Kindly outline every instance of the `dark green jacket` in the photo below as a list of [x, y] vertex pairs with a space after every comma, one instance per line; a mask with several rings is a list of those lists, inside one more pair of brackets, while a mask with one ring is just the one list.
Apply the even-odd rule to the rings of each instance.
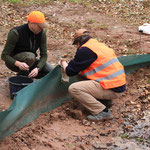
[[40, 52], [40, 60], [37, 66], [38, 67], [42, 69], [43, 65], [44, 66], [47, 59], [47, 41], [46, 34], [44, 30], [40, 32], [40, 33], [36, 35], [32, 32], [30, 30], [27, 23], [23, 25], [14, 28], [9, 31], [6, 43], [3, 51], [1, 55], [1, 58], [6, 62], [10, 64], [15, 64], [15, 60], [16, 61], [13, 57], [14, 55], [19, 53], [22, 52], [33, 52], [37, 57], [37, 51], [39, 48]]

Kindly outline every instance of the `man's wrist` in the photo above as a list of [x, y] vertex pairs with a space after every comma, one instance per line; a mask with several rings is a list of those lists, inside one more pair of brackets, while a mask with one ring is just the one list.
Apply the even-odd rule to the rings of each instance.
[[16, 60], [15, 62], [15, 66], [17, 66], [18, 67], [20, 63], [20, 62]]
[[39, 73], [40, 69], [41, 71], [40, 67], [37, 67]]

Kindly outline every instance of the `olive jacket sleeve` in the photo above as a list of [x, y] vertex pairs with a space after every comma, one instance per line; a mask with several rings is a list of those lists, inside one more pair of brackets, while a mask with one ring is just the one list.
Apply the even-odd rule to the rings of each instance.
[[7, 38], [7, 40], [1, 55], [2, 60], [3, 60], [9, 64], [15, 64], [15, 60], [16, 61], [12, 56], [13, 51], [17, 42], [19, 37], [18, 36], [17, 32], [13, 30], [9, 31]]
[[37, 68], [38, 66], [41, 70], [45, 64], [47, 60], [47, 40], [46, 33], [47, 32], [43, 31], [41, 39], [40, 48], [39, 47], [40, 51], [40, 59], [38, 65], [37, 63]]

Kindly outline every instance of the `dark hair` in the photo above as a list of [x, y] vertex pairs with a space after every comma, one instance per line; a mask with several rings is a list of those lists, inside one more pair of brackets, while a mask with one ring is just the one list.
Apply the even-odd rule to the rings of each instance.
[[74, 44], [75, 45], [78, 43], [81, 45], [86, 42], [90, 37], [91, 39], [91, 36], [87, 35], [83, 35], [75, 39]]

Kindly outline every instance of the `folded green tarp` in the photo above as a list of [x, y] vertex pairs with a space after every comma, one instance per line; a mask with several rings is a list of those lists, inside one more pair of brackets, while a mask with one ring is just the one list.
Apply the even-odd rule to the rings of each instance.
[[[61, 74], [61, 68], [60, 66], [56, 66], [53, 70], [53, 71], [48, 74], [44, 77], [32, 83], [18, 92], [17, 91], [17, 95], [14, 98], [12, 103], [8, 110], [1, 112], [0, 113], [0, 140], [1, 140], [7, 136], [17, 131], [33, 120], [37, 118], [41, 113], [47, 112], [55, 108], [60, 106], [63, 103], [71, 98], [68, 93], [68, 88], [71, 83], [76, 82], [77, 82], [77, 78], [75, 77], [71, 77], [69, 81], [69, 83], [65, 82], [61, 82], [62, 75]], [[150, 65], [150, 54], [146, 54], [144, 55], [138, 55], [124, 56], [118, 57], [118, 58], [125, 68], [125, 71], [127, 74], [132, 72], [139, 68], [149, 65]]]

